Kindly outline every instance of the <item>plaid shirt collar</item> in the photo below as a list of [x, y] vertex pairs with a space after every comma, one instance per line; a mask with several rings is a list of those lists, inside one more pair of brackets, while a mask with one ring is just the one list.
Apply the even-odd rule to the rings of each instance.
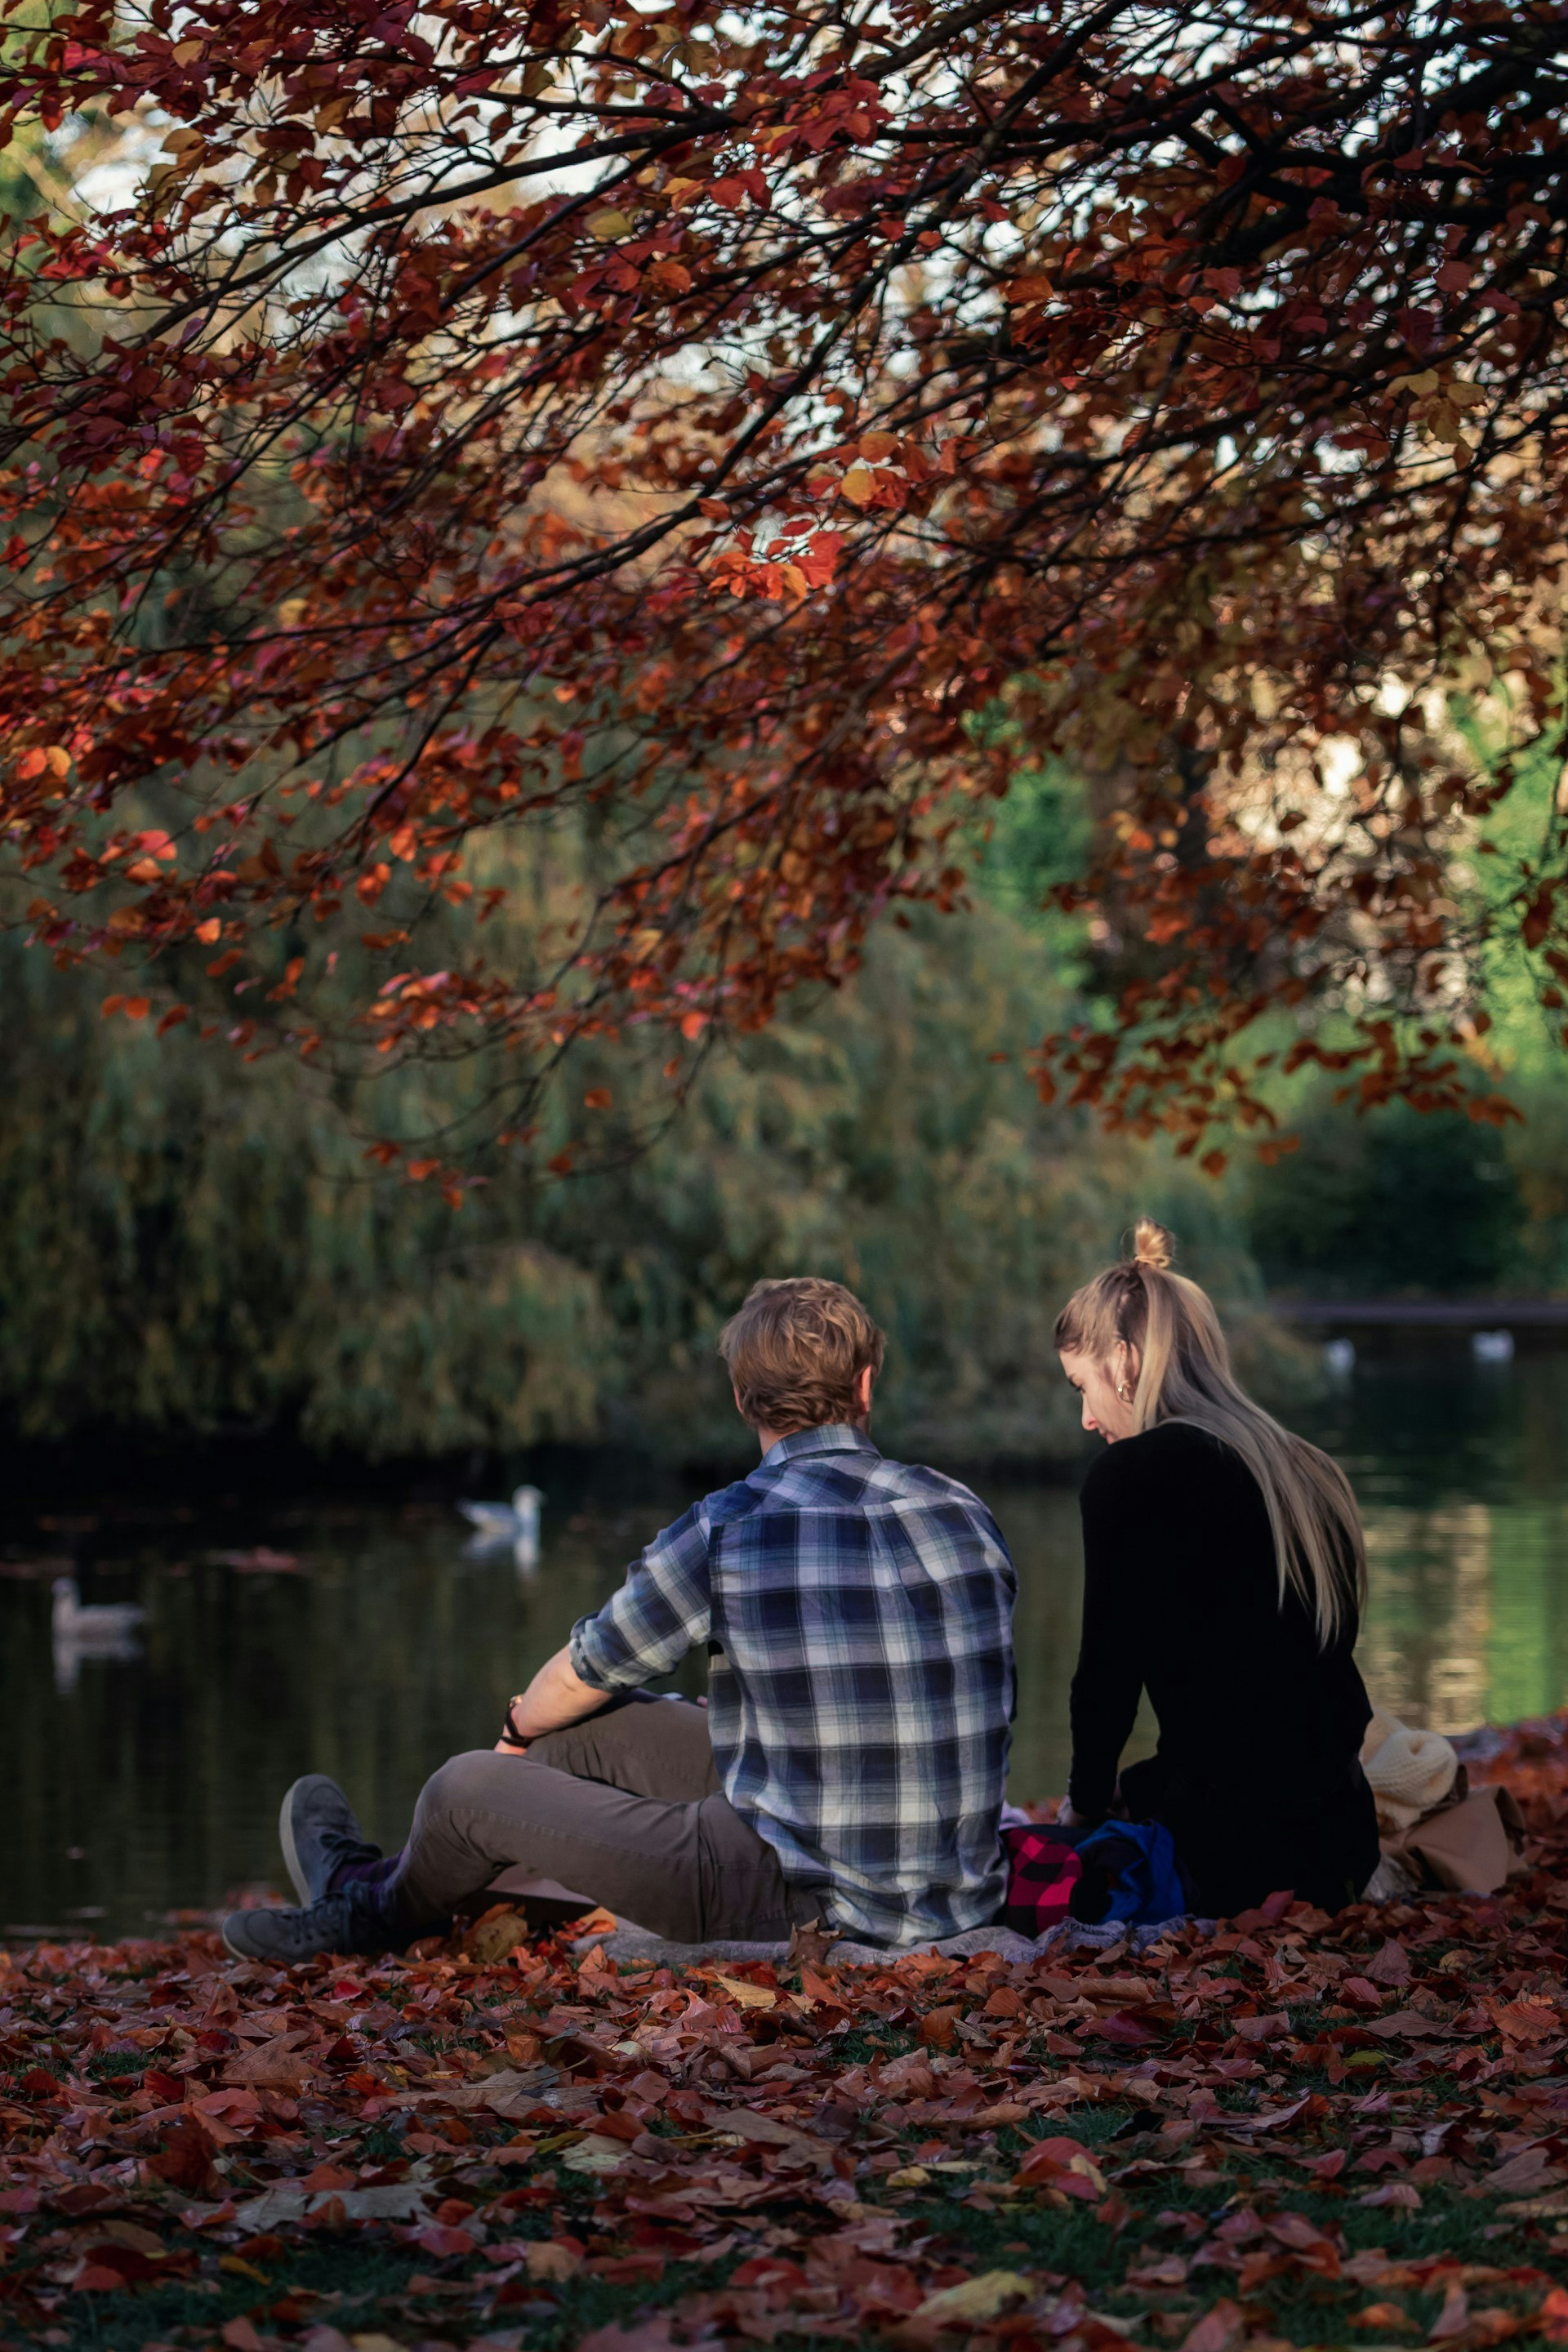
[[829, 1423], [804, 1429], [779, 1439], [763, 1456], [759, 1467], [773, 1468], [801, 1456], [817, 1453], [862, 1452], [880, 1459], [879, 1452], [862, 1427], [848, 1423]]

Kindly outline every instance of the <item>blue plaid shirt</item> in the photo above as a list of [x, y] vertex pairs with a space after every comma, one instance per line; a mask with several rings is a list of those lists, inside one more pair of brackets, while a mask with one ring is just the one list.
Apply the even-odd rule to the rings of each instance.
[[776, 1852], [786, 1881], [819, 1895], [825, 1914], [847, 1932], [897, 1947], [991, 1923], [1005, 1899], [1005, 1873], [997, 1838], [1016, 1691], [1010, 1624], [1016, 1581], [1006, 1546], [988, 1511], [965, 1486], [930, 1469], [891, 1463], [854, 1426], [836, 1424], [802, 1431], [779, 1441], [747, 1478], [705, 1498], [650, 1543], [610, 1601], [574, 1627], [569, 1650], [574, 1672], [597, 1689], [626, 1690], [668, 1673], [692, 1645], [710, 1645], [710, 1730], [716, 1767], [730, 1803]]

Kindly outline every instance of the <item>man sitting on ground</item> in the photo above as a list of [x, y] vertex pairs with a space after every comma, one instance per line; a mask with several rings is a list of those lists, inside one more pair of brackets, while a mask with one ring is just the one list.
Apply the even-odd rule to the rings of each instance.
[[[242, 1910], [226, 1920], [224, 1939], [237, 1956], [286, 1964], [320, 1953], [395, 1950], [436, 1929], [507, 1869], [551, 1879], [670, 1939], [786, 1939], [794, 1925], [821, 1918], [855, 1937], [896, 1948], [992, 1922], [1005, 1895], [998, 1836], [1015, 1686], [1010, 1622], [1016, 1580], [993, 1517], [968, 1488], [933, 1471], [885, 1460], [866, 1433], [884, 1339], [857, 1298], [837, 1282], [803, 1278], [758, 1283], [720, 1340], [740, 1412], [758, 1436], [763, 1459], [748, 1477], [702, 1500], [648, 1546], [616, 1592], [513, 1699], [498, 1748], [455, 1756], [424, 1785], [406, 1846], [389, 1863], [363, 1840], [345, 1797], [325, 1775], [306, 1775], [285, 1797], [279, 1834], [302, 1908]], [[639, 1686], [668, 1674], [695, 1644], [710, 1652], [710, 1706], [650, 1699]]]

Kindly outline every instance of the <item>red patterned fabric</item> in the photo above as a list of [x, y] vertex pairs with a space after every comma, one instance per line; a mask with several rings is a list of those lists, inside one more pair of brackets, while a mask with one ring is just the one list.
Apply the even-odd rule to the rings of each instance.
[[1007, 1900], [1000, 1924], [1034, 1938], [1068, 1917], [1071, 1893], [1082, 1874], [1079, 1859], [1067, 1832], [1044, 1824], [1004, 1829], [1001, 1838], [1008, 1865]]

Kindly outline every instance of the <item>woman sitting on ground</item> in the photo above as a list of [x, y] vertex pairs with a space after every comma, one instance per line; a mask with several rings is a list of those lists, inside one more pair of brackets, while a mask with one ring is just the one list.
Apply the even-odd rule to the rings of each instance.
[[[1373, 1801], [1358, 1759], [1371, 1709], [1353, 1654], [1365, 1585], [1364, 1545], [1352, 1489], [1335, 1463], [1264, 1413], [1237, 1385], [1214, 1306], [1197, 1285], [1170, 1271], [1171, 1236], [1146, 1220], [1137, 1226], [1134, 1255], [1083, 1286], [1062, 1310], [1054, 1335], [1067, 1376], [1083, 1398], [1083, 1426], [1109, 1444], [1084, 1483], [1085, 1595], [1081, 1650], [1070, 1696], [1073, 1758], [1067, 1820], [1096, 1824], [1114, 1810], [1168, 1827], [1200, 1914], [1229, 1916], [1286, 1889], [1330, 1912], [1356, 1898], [1380, 1860]], [[1117, 1772], [1143, 1689], [1160, 1722], [1156, 1755]]]

